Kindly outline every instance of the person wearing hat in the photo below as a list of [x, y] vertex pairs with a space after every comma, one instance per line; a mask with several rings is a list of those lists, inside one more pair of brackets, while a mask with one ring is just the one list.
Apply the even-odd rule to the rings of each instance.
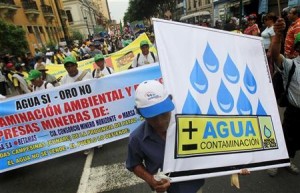
[[97, 66], [97, 68], [93, 70], [92, 74], [93, 78], [99, 78], [112, 74], [114, 72], [112, 68], [106, 66], [105, 61], [105, 59], [103, 55], [101, 54], [96, 54], [94, 58], [95, 63]]
[[[297, 175], [300, 173], [299, 168], [295, 164], [293, 160], [295, 156], [297, 151], [300, 150], [300, 132], [299, 128], [300, 122], [299, 116], [300, 118], [300, 58], [299, 54], [295, 59], [290, 59], [280, 54], [281, 42], [282, 34], [285, 28], [285, 23], [283, 18], [279, 18], [273, 26], [275, 33], [275, 35], [272, 40], [271, 54], [272, 54], [274, 61], [276, 65], [283, 73], [284, 87], [286, 87], [287, 81], [290, 71], [291, 71], [291, 78], [290, 83], [287, 89], [287, 94], [288, 104], [285, 110], [283, 120], [282, 126], [288, 152], [290, 158], [291, 164], [287, 169], [290, 173]], [[297, 53], [300, 53], [300, 33], [298, 33], [295, 38], [293, 48]], [[271, 176], [275, 176], [278, 172], [278, 168], [270, 169], [269, 168], [268, 173]], [[294, 68], [294, 73], [292, 70]]]
[[33, 86], [32, 85], [32, 90], [33, 92], [46, 89], [54, 88], [54, 86], [50, 83], [46, 81], [44, 81], [42, 77], [42, 73], [38, 70], [31, 70], [29, 73], [29, 75], [27, 79], [28, 80], [30, 81]]
[[63, 77], [61, 81], [61, 85], [67, 84], [84, 80], [92, 79], [92, 77], [91, 73], [87, 70], [82, 71], [78, 69], [78, 65], [76, 60], [74, 57], [70, 56], [69, 56], [64, 59], [64, 66], [67, 72], [67, 74]]
[[46, 69], [45, 65], [41, 65], [37, 67], [36, 70], [40, 71], [42, 74], [42, 80], [43, 80], [50, 83], [54, 86], [58, 86], [60, 85], [59, 82], [61, 80], [62, 76], [56, 79], [56, 77], [52, 75], [47, 73], [48, 69]]
[[136, 111], [146, 120], [130, 134], [128, 147], [128, 151], [126, 163], [126, 168], [145, 181], [146, 181], [153, 191], [159, 192], [178, 193], [192, 193], [201, 192], [201, 188], [204, 184], [204, 180], [200, 179], [189, 181], [176, 183], [172, 183], [167, 179], [163, 179], [157, 182], [154, 177], [158, 170], [163, 168], [164, 155], [167, 131], [171, 120], [172, 112], [175, 107], [171, 97], [164, 88], [164, 86], [159, 82], [155, 80], [148, 80], [139, 84], [136, 90], [135, 95]]
[[136, 67], [145, 65], [153, 63], [158, 62], [158, 60], [157, 55], [150, 51], [149, 50], [149, 42], [146, 40], [142, 40], [140, 43], [140, 45], [141, 53], [138, 53], [133, 60], [132, 65], [131, 64], [130, 68], [134, 68]]

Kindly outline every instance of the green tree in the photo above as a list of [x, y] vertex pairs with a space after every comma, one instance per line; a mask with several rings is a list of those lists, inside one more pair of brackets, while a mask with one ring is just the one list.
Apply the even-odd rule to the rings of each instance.
[[84, 35], [79, 32], [80, 31], [75, 30], [71, 31], [70, 43], [71, 41], [73, 44], [74, 40], [79, 40], [80, 44], [83, 40], [84, 39]]
[[0, 20], [0, 53], [3, 54], [7, 54], [7, 53], [18, 56], [25, 54], [28, 49], [28, 45], [25, 34], [26, 34], [23, 28], [8, 23], [2, 20]]
[[163, 17], [164, 12], [168, 10], [172, 12], [174, 12], [176, 5], [176, 0], [154, 0], [150, 1], [140, 0], [130, 0], [129, 2], [129, 6], [126, 12], [125, 13], [124, 19], [124, 23], [133, 21], [138, 20], [149, 19], [154, 16], [158, 16]]

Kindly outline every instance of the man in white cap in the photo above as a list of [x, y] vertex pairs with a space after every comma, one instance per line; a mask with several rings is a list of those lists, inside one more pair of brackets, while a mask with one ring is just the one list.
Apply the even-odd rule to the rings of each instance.
[[171, 113], [175, 108], [170, 95], [169, 96], [162, 84], [154, 80], [143, 81], [137, 88], [135, 98], [137, 112], [146, 119], [140, 126], [131, 133], [128, 146], [128, 154], [126, 164], [126, 168], [148, 183], [152, 190], [157, 192], [180, 193], [198, 193], [202, 192], [202, 187], [204, 183], [204, 179], [200, 179], [189, 181], [173, 183], [171, 184], [168, 179], [155, 180], [155, 175], [161, 167], [162, 170], [163, 164], [167, 130], [171, 119]]

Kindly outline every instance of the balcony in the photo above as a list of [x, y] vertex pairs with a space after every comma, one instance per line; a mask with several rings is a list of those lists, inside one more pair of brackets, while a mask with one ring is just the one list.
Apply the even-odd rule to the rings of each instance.
[[67, 21], [67, 15], [65, 11], [66, 10], [60, 9], [61, 17], [64, 23], [65, 22]]
[[7, 19], [9, 18], [13, 18], [13, 16], [14, 16], [16, 12], [19, 7], [15, 4], [14, 0], [3, 0], [1, 1], [0, 2], [0, 14], [1, 18]]
[[54, 15], [52, 7], [48, 5], [41, 5], [41, 9], [45, 19], [48, 23], [51, 23], [53, 21], [54, 17]]
[[37, 17], [40, 15], [40, 11], [38, 9], [37, 5], [35, 1], [25, 2], [23, 1], [22, 3], [24, 10], [25, 13], [28, 18], [29, 21], [36, 21]]

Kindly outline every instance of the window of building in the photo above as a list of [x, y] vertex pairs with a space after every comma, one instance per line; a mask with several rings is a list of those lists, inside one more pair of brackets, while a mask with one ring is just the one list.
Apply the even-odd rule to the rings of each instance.
[[202, 0], [198, 0], [198, 5], [199, 7], [202, 6]]
[[29, 33], [34, 33], [32, 27], [33, 26], [27, 26], [27, 29]]
[[206, 4], [211, 4], [211, 0], [206, 0]]
[[194, 0], [193, 3], [193, 7], [196, 8], [197, 4], [197, 0]]
[[70, 10], [66, 10], [66, 13], [68, 20], [69, 23], [73, 22], [73, 18]]
[[192, 9], [191, 8], [191, 0], [188, 0], [188, 10]]
[[39, 26], [39, 29], [40, 33], [44, 33], [44, 30], [42, 26]]

